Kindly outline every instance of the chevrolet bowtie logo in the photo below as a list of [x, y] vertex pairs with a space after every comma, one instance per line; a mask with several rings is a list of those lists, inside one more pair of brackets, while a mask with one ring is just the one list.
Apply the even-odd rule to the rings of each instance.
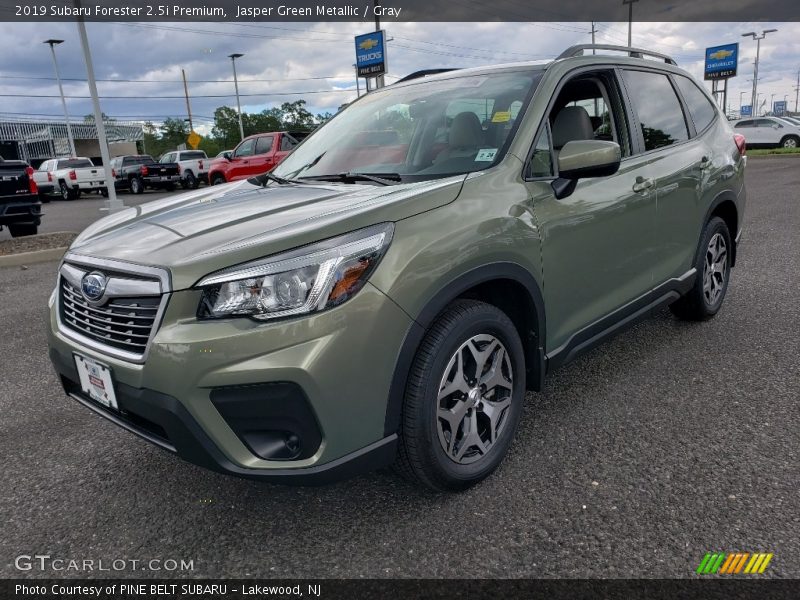
[[379, 42], [373, 38], [369, 38], [359, 43], [359, 48], [363, 50], [370, 50], [376, 46], [377, 46]]

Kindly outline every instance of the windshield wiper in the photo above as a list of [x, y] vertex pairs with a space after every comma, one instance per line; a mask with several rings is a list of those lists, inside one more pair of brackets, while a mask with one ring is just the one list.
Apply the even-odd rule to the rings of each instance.
[[303, 177], [303, 179], [325, 181], [339, 181], [343, 182], [354, 181], [371, 181], [384, 186], [394, 185], [402, 181], [401, 175], [397, 173], [381, 173], [375, 174], [351, 172], [342, 172], [344, 173], [321, 175]]
[[253, 178], [257, 183], [263, 187], [266, 187], [269, 181], [277, 183], [280, 185], [297, 184], [305, 184], [306, 182], [298, 180], [292, 179], [288, 179], [277, 176], [269, 172], [257, 176]]

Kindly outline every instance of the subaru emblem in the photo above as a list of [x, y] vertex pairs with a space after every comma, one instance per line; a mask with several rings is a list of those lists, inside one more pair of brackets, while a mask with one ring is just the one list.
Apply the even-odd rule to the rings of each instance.
[[105, 275], [99, 272], [92, 272], [87, 274], [82, 278], [81, 285], [81, 289], [83, 294], [88, 300], [95, 301], [99, 300], [105, 292], [107, 283], [107, 279]]

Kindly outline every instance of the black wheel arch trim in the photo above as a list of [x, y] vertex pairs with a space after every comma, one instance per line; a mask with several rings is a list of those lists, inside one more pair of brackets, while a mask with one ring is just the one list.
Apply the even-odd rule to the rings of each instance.
[[737, 228], [739, 231], [728, 231], [733, 242], [731, 253], [731, 268], [735, 267], [737, 255], [737, 245], [734, 241], [739, 239], [741, 216], [739, 213], [739, 207], [737, 203], [737, 196], [730, 190], [722, 190], [714, 199], [710, 204], [705, 214], [700, 231], [698, 233], [698, 246], [693, 260], [692, 265], [696, 264], [700, 249], [701, 236], [712, 215], [721, 204], [730, 201], [733, 205], [736, 212]]
[[452, 302], [474, 287], [495, 280], [511, 280], [521, 285], [526, 289], [535, 308], [536, 327], [535, 336], [524, 336], [522, 341], [530, 358], [530, 366], [527, 379], [527, 388], [537, 392], [542, 389], [545, 372], [545, 357], [544, 344], [546, 328], [544, 300], [538, 284], [528, 270], [516, 263], [510, 262], [497, 262], [487, 264], [464, 273], [452, 279], [431, 298], [416, 317], [406, 334], [397, 358], [388, 396], [384, 430], [385, 437], [394, 434], [399, 430], [402, 406], [405, 393], [406, 384], [414, 357], [426, 333], [438, 315]]

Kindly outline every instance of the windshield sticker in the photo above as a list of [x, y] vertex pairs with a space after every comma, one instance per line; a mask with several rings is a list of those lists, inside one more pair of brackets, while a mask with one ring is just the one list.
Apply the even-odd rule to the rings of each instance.
[[511, 111], [498, 111], [494, 113], [492, 120], [493, 123], [499, 123], [506, 122], [510, 121], [511, 117]]
[[476, 162], [490, 162], [494, 160], [497, 153], [497, 148], [490, 148], [488, 149], [480, 149], [477, 154], [474, 160]]

